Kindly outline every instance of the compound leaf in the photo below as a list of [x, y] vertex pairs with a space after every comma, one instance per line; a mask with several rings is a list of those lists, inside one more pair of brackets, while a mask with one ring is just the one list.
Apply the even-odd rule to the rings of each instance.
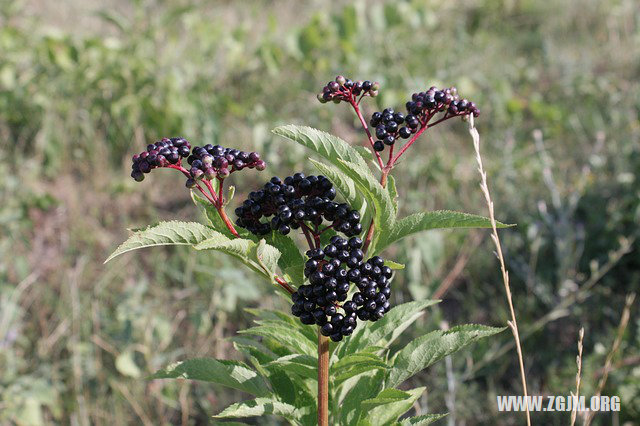
[[505, 329], [473, 324], [455, 326], [447, 331], [439, 330], [429, 333], [414, 340], [397, 353], [393, 361], [393, 367], [389, 372], [386, 384], [389, 388], [397, 386], [415, 374], [433, 364], [446, 356], [458, 351], [476, 340], [493, 335]]
[[122, 254], [137, 249], [156, 246], [175, 245], [195, 245], [210, 238], [214, 238], [218, 232], [212, 230], [206, 226], [195, 222], [168, 221], [149, 226], [145, 229], [137, 231], [118, 247], [105, 261], [105, 263]]
[[179, 378], [204, 381], [215, 383], [249, 393], [256, 396], [265, 396], [269, 394], [269, 390], [263, 378], [245, 364], [239, 361], [223, 360], [219, 360], [211, 358], [197, 358], [176, 363], [169, 366], [164, 369], [157, 372], [149, 378], [154, 379]]

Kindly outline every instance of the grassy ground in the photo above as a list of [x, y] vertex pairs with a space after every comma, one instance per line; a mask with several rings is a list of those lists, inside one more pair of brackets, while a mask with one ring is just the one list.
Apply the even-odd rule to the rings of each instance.
[[[244, 307], [287, 307], [264, 282], [258, 282], [227, 259], [177, 248], [134, 253], [106, 266], [101, 263], [131, 229], [167, 218], [194, 219], [199, 215], [177, 177], [160, 173], [138, 185], [128, 177], [128, 159], [150, 141], [166, 135], [182, 135], [196, 142], [252, 147], [266, 156], [272, 175], [311, 169], [303, 152], [268, 132], [278, 124], [293, 122], [317, 126], [359, 144], [362, 138], [346, 108], [318, 105], [313, 94], [338, 73], [381, 81], [381, 96], [367, 110], [402, 105], [409, 93], [432, 84], [454, 84], [483, 109], [478, 124], [498, 218], [519, 225], [502, 233], [520, 323], [531, 394], [568, 394], [574, 387], [577, 329], [586, 327], [583, 393], [592, 395], [619, 321], [625, 295], [640, 288], [638, 256], [639, 183], [640, 13], [632, 0], [390, 2], [228, 2], [194, 1], [97, 4], [69, 1], [54, 8], [47, 2], [1, 3], [0, 24], [0, 270], [0, 424], [205, 424], [213, 413], [239, 397], [206, 384], [136, 380], [184, 356], [237, 357], [228, 339], [251, 320]], [[504, 325], [509, 316], [487, 232], [433, 232], [389, 250], [408, 267], [394, 281], [396, 302], [438, 296], [444, 300], [413, 332], [466, 322]], [[505, 334], [453, 358], [448, 372], [443, 363], [417, 379], [429, 388], [416, 410], [451, 413], [448, 421], [458, 424], [518, 424], [522, 417], [496, 413], [495, 394], [519, 394], [517, 367], [509, 336]], [[471, 143], [463, 123], [448, 123], [419, 144], [397, 175], [404, 213], [445, 208], [484, 214]], [[604, 392], [622, 397], [622, 413], [595, 417], [604, 424], [640, 419], [639, 318], [635, 308]], [[235, 181], [240, 199], [265, 176], [247, 173]], [[534, 414], [537, 424], [568, 424], [568, 414]]]

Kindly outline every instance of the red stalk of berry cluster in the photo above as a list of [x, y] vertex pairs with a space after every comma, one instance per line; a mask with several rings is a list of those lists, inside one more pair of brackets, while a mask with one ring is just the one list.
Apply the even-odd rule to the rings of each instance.
[[[388, 175], [401, 157], [427, 129], [453, 117], [478, 116], [480, 112], [473, 102], [458, 98], [457, 89], [453, 87], [439, 90], [433, 86], [424, 92], [414, 93], [411, 100], [406, 104], [408, 115], [397, 113], [392, 109], [388, 108], [381, 112], [375, 112], [371, 118], [371, 125], [376, 127], [375, 134], [378, 140], [374, 141], [372, 134], [361, 112], [359, 104], [364, 96], [377, 96], [379, 85], [368, 81], [353, 81], [342, 76], [338, 76], [335, 80], [327, 83], [318, 97], [319, 101], [323, 103], [330, 101], [337, 103], [344, 101], [350, 104], [359, 120], [366, 134], [368, 143], [374, 154], [381, 171], [380, 184], [385, 189], [388, 179]], [[375, 224], [373, 220], [369, 224], [363, 249], [366, 253], [375, 232]], [[410, 139], [400, 149], [394, 157], [395, 143], [401, 139]], [[389, 146], [388, 159], [385, 165], [379, 153], [384, 150], [385, 146]], [[433, 117], [444, 111], [444, 116], [433, 123], [429, 123]]]
[[[165, 138], [153, 144], [148, 145], [147, 150], [133, 157], [131, 176], [137, 181], [142, 181], [154, 168], [168, 168], [180, 171], [187, 178], [186, 187], [198, 190], [215, 208], [218, 214], [228, 230], [236, 238], [240, 237], [233, 223], [228, 216], [224, 208], [224, 179], [232, 173], [247, 168], [254, 168], [260, 171], [267, 167], [256, 152], [248, 153], [233, 149], [210, 145], [191, 148], [190, 142], [182, 138]], [[288, 294], [292, 294], [296, 291], [281, 277], [275, 275], [274, 279]], [[182, 163], [182, 158], [186, 158], [191, 169], [187, 170]], [[218, 180], [218, 191], [216, 192], [212, 184], [213, 178]]]

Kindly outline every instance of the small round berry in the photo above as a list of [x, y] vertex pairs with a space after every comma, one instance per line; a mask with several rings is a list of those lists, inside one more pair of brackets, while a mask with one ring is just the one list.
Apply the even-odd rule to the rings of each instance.
[[374, 150], [380, 152], [384, 150], [384, 148], [385, 144], [381, 141], [379, 140], [375, 142], [373, 146]]
[[389, 135], [385, 137], [382, 142], [386, 145], [391, 146], [395, 144], [395, 137], [391, 135]]
[[357, 310], [357, 306], [355, 302], [351, 301], [349, 301], [343, 304], [343, 308], [346, 313], [351, 313], [356, 311]]
[[332, 324], [327, 322], [321, 328], [321, 334], [325, 336], [330, 336], [332, 333], [333, 335], [334, 328]]
[[331, 334], [330, 337], [332, 341], [337, 342], [341, 341], [343, 336], [342, 335], [341, 333], [334, 333], [336, 334]]
[[307, 251], [306, 253], [309, 258], [315, 260], [323, 260], [325, 255], [325, 254], [321, 248], [315, 248], [317, 249], [312, 249]]
[[379, 112], [374, 112], [372, 115], [370, 122], [371, 126], [376, 127], [381, 123], [382, 118], [382, 114]]
[[411, 131], [408, 127], [404, 126], [399, 129], [399, 136], [404, 139], [406, 139], [410, 137], [411, 135]]
[[302, 323], [306, 325], [310, 325], [315, 324], [315, 319], [312, 313], [308, 312], [304, 312], [300, 315], [300, 319]]

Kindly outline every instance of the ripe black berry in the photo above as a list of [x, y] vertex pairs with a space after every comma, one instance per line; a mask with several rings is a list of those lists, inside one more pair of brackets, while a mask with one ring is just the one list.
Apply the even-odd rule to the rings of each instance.
[[352, 102], [357, 102], [359, 96], [369, 96], [374, 97], [378, 95], [379, 84], [367, 80], [363, 81], [353, 81], [343, 76], [337, 76], [335, 80], [327, 83], [323, 88], [321, 93], [317, 94], [317, 98], [322, 104], [332, 100], [336, 103], [340, 103], [341, 101]]
[[[299, 317], [304, 324], [315, 324], [321, 327], [321, 333], [339, 342], [343, 337], [351, 335], [357, 326], [357, 319], [377, 321], [390, 309], [389, 298], [391, 294], [389, 283], [393, 271], [384, 264], [384, 260], [377, 255], [363, 262], [362, 240], [355, 236], [348, 239], [336, 235], [330, 238], [330, 243], [323, 248], [312, 249], [307, 252], [308, 259], [304, 267], [304, 274], [309, 280], [310, 285], [301, 285], [292, 296], [293, 304], [291, 310], [294, 315]], [[359, 289], [353, 295], [351, 299], [347, 301], [352, 282]]]
[[[339, 204], [333, 201], [336, 196], [336, 191], [329, 179], [324, 176], [306, 176], [300, 172], [281, 180], [275, 177], [265, 184], [261, 190], [251, 192], [248, 199], [236, 211], [238, 218], [237, 224], [258, 235], [268, 234], [272, 230], [276, 230], [286, 235], [292, 229], [297, 229], [301, 227], [312, 232], [319, 232], [319, 227], [325, 221], [330, 222], [329, 227], [348, 236], [358, 235], [363, 231], [360, 222], [360, 214], [345, 204]], [[309, 256], [320, 259], [326, 255], [321, 252]], [[267, 222], [261, 221], [263, 217]], [[336, 250], [335, 247], [328, 250]]]
[[384, 150], [385, 145], [392, 146], [399, 138], [407, 139], [422, 126], [426, 126], [432, 117], [438, 113], [444, 113], [446, 118], [456, 116], [464, 116], [472, 114], [477, 117], [480, 112], [473, 102], [459, 98], [455, 87], [439, 89], [432, 87], [423, 92], [413, 93], [410, 101], [406, 102], [407, 116], [390, 108], [373, 113], [369, 122], [375, 129], [375, 134], [378, 140], [374, 144], [374, 150], [379, 152]]

